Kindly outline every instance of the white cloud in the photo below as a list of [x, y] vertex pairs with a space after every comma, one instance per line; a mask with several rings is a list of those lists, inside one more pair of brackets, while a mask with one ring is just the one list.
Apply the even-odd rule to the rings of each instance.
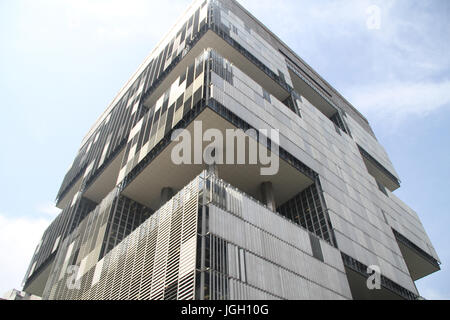
[[441, 108], [450, 106], [450, 80], [438, 82], [396, 82], [371, 85], [356, 86], [347, 90], [349, 99], [358, 109], [372, 117], [399, 121], [403, 120], [408, 116], [425, 116]]
[[46, 202], [48, 203], [44, 203], [37, 205], [36, 210], [40, 213], [42, 213], [47, 215], [51, 217], [54, 217], [58, 215], [61, 211], [61, 209], [57, 208], [53, 202]]
[[[142, 36], [156, 38], [160, 37], [170, 28], [170, 24], [175, 22], [178, 17], [174, 12], [182, 13], [189, 3], [189, 0], [166, 1], [155, 2], [144, 0], [132, 0], [128, 1], [116, 0], [100, 0], [96, 1], [84, 0], [76, 0], [65, 2], [66, 19], [67, 25], [71, 30], [80, 30], [89, 31], [94, 30], [100, 37], [113, 39]], [[157, 15], [153, 14], [158, 11]]]
[[450, 299], [450, 295], [448, 294], [446, 294], [435, 289], [433, 288], [426, 287], [422, 288], [419, 288], [420, 295], [426, 299], [429, 300], [448, 300]]
[[22, 282], [35, 249], [45, 229], [49, 226], [50, 220], [42, 218], [16, 218], [0, 214], [0, 255], [1, 259], [0, 264], [0, 296], [12, 288], [20, 288]]
[[27, 1], [25, 5], [20, 6], [16, 21], [17, 33], [14, 40], [14, 46], [26, 52], [33, 50], [68, 50], [68, 48], [82, 52], [105, 44], [116, 43], [128, 43], [135, 41], [151, 42], [160, 40], [189, 5], [190, 0], [153, 1], [143, 0], [131, 0], [127, 1], [119, 0], [70, 0], [66, 1], [52, 0], [43, 0], [41, 1]]

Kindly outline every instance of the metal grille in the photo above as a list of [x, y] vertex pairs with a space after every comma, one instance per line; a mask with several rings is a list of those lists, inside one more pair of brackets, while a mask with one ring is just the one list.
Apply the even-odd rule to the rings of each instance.
[[331, 236], [332, 231], [331, 228], [331, 224], [328, 220], [321, 202], [319, 193], [315, 183], [298, 194], [277, 208], [278, 212], [289, 219], [300, 225], [304, 228], [315, 234], [319, 237], [331, 243], [333, 243]]
[[197, 227], [199, 195], [199, 178], [197, 178], [176, 195], [159, 210], [146, 220], [143, 224], [117, 245], [79, 279], [80, 289], [69, 289], [67, 285], [70, 275], [62, 274], [59, 280], [54, 283], [48, 298], [53, 299], [104, 299], [108, 300], [123, 299], [194, 299], [197, 236]]

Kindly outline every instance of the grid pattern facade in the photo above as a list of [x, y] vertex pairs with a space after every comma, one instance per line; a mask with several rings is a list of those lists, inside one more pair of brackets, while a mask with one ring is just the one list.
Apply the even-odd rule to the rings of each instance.
[[[377, 182], [367, 171], [357, 145], [351, 136], [338, 134], [335, 129], [334, 123], [304, 98], [297, 100], [303, 117], [297, 117], [280, 101], [271, 94], [271, 103], [261, 97], [263, 93], [261, 86], [233, 66], [233, 86], [219, 77], [212, 77], [211, 97], [253, 126], [260, 128], [269, 128], [274, 127], [280, 129], [280, 145], [319, 174], [325, 200], [339, 249], [360, 260], [367, 265], [379, 265], [383, 273], [389, 278], [415, 293], [417, 289], [412, 281], [390, 225], [386, 223], [381, 215], [380, 207], [394, 215], [411, 216], [411, 210], [388, 191], [388, 197], [379, 190]], [[351, 133], [364, 132], [351, 117], [347, 117]], [[421, 237], [421, 243], [426, 242], [426, 246], [422, 246], [425, 252], [435, 254], [427, 237]], [[424, 234], [423, 226], [414, 219], [415, 231]], [[364, 138], [378, 144], [369, 133], [365, 133]]]
[[[207, 299], [347, 299], [351, 296], [338, 250], [324, 241], [319, 244], [323, 253], [322, 259], [317, 259], [314, 255], [308, 232], [282, 216], [271, 211], [262, 204], [214, 176], [204, 172], [181, 191], [96, 263], [87, 265], [76, 274], [76, 278], [69, 279], [73, 275], [64, 273], [65, 268], [54, 268], [53, 281], [47, 288], [48, 299], [192, 299], [201, 297]], [[64, 259], [63, 265], [67, 265], [73, 257], [74, 244], [70, 244], [60, 256]], [[68, 289], [67, 283], [72, 280], [79, 284], [79, 288]], [[200, 226], [203, 218], [208, 223], [203, 231]], [[79, 254], [84, 255], [89, 251], [81, 249]], [[202, 274], [204, 278], [204, 286], [200, 287]], [[329, 274], [329, 278], [323, 278], [322, 273]]]
[[196, 58], [176, 80], [172, 83], [167, 91], [157, 101], [155, 105], [150, 108], [144, 116], [142, 120], [137, 123], [130, 132], [121, 170], [118, 177], [118, 183], [122, 181], [127, 174], [165, 137], [170, 137], [172, 131], [179, 123], [204, 97], [204, 87], [205, 81], [204, 77], [205, 59], [207, 56], [207, 51], [205, 53]]
[[149, 95], [158, 84], [186, 53], [186, 48], [190, 47], [197, 37], [205, 27], [207, 16], [206, 0], [179, 28], [178, 32], [174, 36], [150, 61], [146, 61], [146, 65], [143, 70], [139, 70], [138, 75], [134, 77], [114, 101], [92, 129], [83, 143], [71, 167], [65, 177], [58, 193], [57, 199], [62, 198], [78, 179], [83, 175], [83, 188], [93, 181], [98, 173], [112, 160], [127, 141], [131, 128], [136, 125], [148, 109], [144, 104], [144, 98]]
[[25, 276], [25, 279], [32, 277], [34, 273], [38, 273], [42, 268], [46, 267], [49, 259], [50, 258], [55, 255], [62, 241], [66, 236], [70, 235], [83, 219], [95, 208], [96, 204], [88, 199], [83, 197], [77, 197], [72, 201], [71, 205], [67, 206], [57, 217], [46, 230], [43, 235], [41, 240], [36, 248], [31, 262]]
[[251, 198], [223, 181], [212, 176], [206, 188], [206, 201], [210, 203], [208, 213], [208, 225], [209, 249], [206, 255], [206, 277], [209, 283], [208, 293], [211, 299], [348, 299], [352, 296], [346, 279], [343, 263], [338, 250], [325, 241], [320, 240], [322, 259], [315, 258], [309, 232], [281, 215], [273, 212], [256, 200]]
[[[112, 249], [114, 244], [120, 243], [123, 239], [147, 219], [151, 211], [138, 203], [125, 197], [120, 195], [118, 189], [115, 189], [93, 210], [89, 213], [72, 233], [64, 239], [59, 248], [55, 258], [55, 262], [51, 268], [49, 280], [44, 293], [44, 297], [57, 297], [61, 299], [69, 298], [71, 293], [67, 286], [68, 280], [73, 274], [69, 272], [71, 266], [76, 266], [76, 277], [79, 278], [100, 259]], [[53, 286], [53, 283], [58, 283], [58, 286]]]
[[[147, 219], [134, 231], [104, 256], [77, 273], [76, 283], [80, 284], [79, 288], [68, 289], [67, 282], [71, 281], [70, 274], [66, 274], [64, 268], [54, 270], [55, 281], [48, 284], [48, 296], [43, 297], [47, 299], [105, 299], [109, 300], [124, 299], [193, 299], [194, 296], [198, 209], [199, 197], [199, 179], [195, 179], [161, 208]], [[71, 244], [61, 256], [64, 260], [63, 264], [67, 265], [72, 257], [70, 253], [74, 248]]]
[[[366, 166], [365, 161], [373, 163], [374, 167], [398, 185], [400, 181], [386, 152], [376, 139], [366, 119], [276, 37], [233, 0], [197, 0], [191, 5], [182, 18], [139, 68], [88, 133], [58, 192], [57, 201], [64, 209], [46, 231], [33, 256], [25, 280], [30, 282], [53, 260], [43, 297], [53, 299], [316, 299], [352, 299], [345, 269], [377, 264], [380, 268], [385, 286], [396, 289], [405, 298], [416, 298], [418, 293], [398, 244], [398, 240], [419, 252], [439, 268], [439, 259], [416, 213], [395, 196]], [[184, 128], [207, 107], [239, 129], [279, 129], [279, 157], [310, 179], [313, 183], [285, 203], [277, 203], [277, 213], [217, 178], [200, 176], [156, 212], [120, 193], [170, 144], [170, 136], [175, 129]], [[121, 164], [114, 174], [115, 187], [99, 202], [88, 199], [87, 190], [117, 159]], [[75, 280], [82, 288], [73, 290], [66, 285], [75, 276], [67, 272], [68, 266], [76, 266]], [[315, 105], [318, 98], [326, 108]], [[303, 90], [302, 83], [310, 89]]]
[[319, 192], [315, 184], [307, 188], [290, 200], [278, 207], [277, 210], [282, 215], [300, 225], [306, 229], [332, 244], [333, 244], [331, 224], [323, 207]]

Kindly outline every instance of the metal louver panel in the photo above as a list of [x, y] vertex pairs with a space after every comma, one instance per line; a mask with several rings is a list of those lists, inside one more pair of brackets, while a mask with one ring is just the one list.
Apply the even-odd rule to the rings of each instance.
[[98, 299], [102, 300], [131, 299], [194, 299], [197, 238], [197, 227], [199, 199], [199, 178], [196, 178], [155, 213], [133, 232], [108, 253], [80, 278], [79, 288], [69, 289], [67, 285], [70, 275], [66, 274], [54, 284], [50, 291], [50, 299]]

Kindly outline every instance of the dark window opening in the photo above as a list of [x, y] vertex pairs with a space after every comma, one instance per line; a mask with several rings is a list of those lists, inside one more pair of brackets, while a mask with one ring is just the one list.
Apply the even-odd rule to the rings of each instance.
[[291, 95], [288, 98], [283, 101], [284, 106], [285, 105], [292, 111], [301, 117], [301, 115], [295, 98]]
[[[336, 128], [339, 128], [339, 129], [348, 134], [348, 132], [343, 119], [339, 113], [340, 112], [336, 112], [330, 119], [334, 124]], [[340, 135], [340, 132], [336, 129], [336, 130]]]
[[311, 247], [313, 255], [315, 258], [323, 262], [324, 261], [323, 254], [321, 247], [320, 241], [317, 237], [310, 233], [309, 235], [310, 239]]
[[331, 224], [323, 206], [316, 184], [313, 184], [277, 208], [277, 211], [282, 215], [303, 227], [320, 238], [332, 244], [333, 245]]

